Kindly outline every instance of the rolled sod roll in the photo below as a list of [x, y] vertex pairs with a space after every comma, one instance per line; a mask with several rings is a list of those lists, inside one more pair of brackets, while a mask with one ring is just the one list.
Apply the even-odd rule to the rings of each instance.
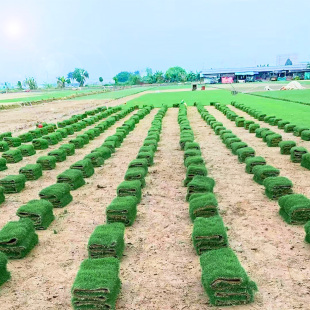
[[147, 159], [143, 158], [139, 159], [135, 159], [130, 162], [128, 166], [128, 168], [142, 168], [144, 169], [146, 174], [148, 173], [148, 163]]
[[282, 120], [278, 122], [278, 128], [280, 129], [284, 129], [285, 125], [286, 125], [290, 123], [289, 121]]
[[86, 159], [90, 159], [93, 166], [94, 167], [101, 167], [104, 163], [104, 158], [102, 157], [100, 152], [93, 152], [89, 154], [88, 154], [83, 158]]
[[105, 142], [114, 142], [115, 148], [119, 148], [121, 144], [121, 142], [119, 138], [119, 137], [112, 135], [108, 137], [105, 140]]
[[83, 173], [81, 170], [75, 169], [70, 169], [66, 170], [57, 176], [57, 183], [66, 183], [70, 185], [70, 189], [73, 190], [74, 190], [84, 185], [85, 185], [85, 181], [83, 177]]
[[39, 128], [42, 136], [47, 135], [48, 135], [48, 129], [45, 127], [41, 128]]
[[51, 202], [54, 208], [60, 208], [64, 207], [70, 203], [73, 199], [70, 193], [70, 185], [65, 183], [58, 183], [47, 187], [40, 191], [39, 196], [42, 199], [49, 200], [47, 201]]
[[307, 153], [302, 155], [301, 166], [309, 170], [310, 170], [310, 153]]
[[253, 148], [249, 147], [243, 147], [245, 148], [238, 149], [236, 152], [238, 156], [238, 159], [240, 163], [244, 163], [247, 158], [250, 157], [254, 157], [255, 155], [255, 150]]
[[47, 135], [44, 135], [42, 138], [47, 140], [50, 146], [51, 145], [55, 145], [59, 143], [59, 140], [58, 135], [54, 134], [56, 133], [51, 133]]
[[187, 158], [191, 156], [201, 156], [201, 151], [196, 149], [191, 149], [184, 151], [184, 163], [186, 159]]
[[144, 146], [140, 147], [139, 152], [150, 152], [154, 154], [156, 150], [155, 146], [154, 145], [150, 145], [148, 146]]
[[186, 200], [189, 201], [190, 197], [195, 193], [204, 193], [213, 192], [213, 189], [215, 185], [215, 183], [214, 179], [208, 177], [197, 175], [188, 183], [187, 190]]
[[49, 144], [47, 140], [42, 138], [37, 138], [32, 141], [32, 144], [35, 150], [43, 150], [48, 148], [49, 146]]
[[90, 140], [88, 135], [86, 134], [79, 134], [81, 135], [77, 135], [76, 138], [82, 139], [84, 144], [84, 145], [88, 144]]
[[283, 196], [279, 198], [278, 203], [280, 207], [279, 213], [286, 222], [290, 224], [295, 224], [297, 225], [304, 224], [310, 220], [310, 199], [303, 195], [299, 194], [292, 194], [290, 195]]
[[200, 156], [189, 156], [191, 157], [187, 157], [184, 163], [185, 165], [185, 167], [187, 167], [193, 164], [196, 165], [203, 165], [205, 164], [204, 159]]
[[113, 141], [106, 141], [100, 146], [102, 147], [106, 147], [110, 149], [111, 153], [114, 153], [115, 151], [116, 145], [115, 147], [115, 142]]
[[220, 135], [220, 133], [224, 130], [226, 130], [226, 127], [222, 126], [217, 126], [214, 128], [214, 132], [216, 135]]
[[4, 193], [18, 193], [22, 191], [25, 188], [26, 178], [24, 175], [8, 175], [0, 180], [0, 186], [4, 188]]
[[75, 132], [77, 132], [82, 130], [82, 125], [79, 123], [76, 123], [72, 124], [72, 126]]
[[290, 155], [291, 153], [291, 149], [296, 146], [296, 142], [294, 141], [281, 141], [280, 143], [279, 141], [280, 152], [281, 154], [286, 155]]
[[36, 152], [32, 144], [31, 145], [27, 144], [29, 145], [22, 145], [17, 148], [21, 151], [23, 157], [31, 156], [35, 154], [36, 154]]
[[231, 149], [233, 154], [236, 155], [237, 155], [237, 151], [242, 148], [248, 147], [248, 145], [246, 143], [241, 141], [242, 142], [233, 142], [231, 145]]
[[196, 165], [192, 164], [187, 167], [186, 177], [184, 181], [184, 186], [187, 186], [188, 184], [196, 175], [207, 176], [208, 172], [205, 166], [203, 165]]
[[155, 148], [155, 150], [157, 150], [158, 144], [157, 140], [153, 139], [150, 139], [146, 138], [143, 143], [143, 146], [154, 146]]
[[303, 130], [301, 133], [301, 139], [306, 141], [310, 141], [310, 130]]
[[42, 170], [42, 166], [39, 164], [29, 164], [25, 166], [21, 168], [20, 167], [19, 173], [25, 176], [27, 181], [33, 180], [37, 180], [38, 179], [43, 175]]
[[130, 168], [126, 171], [124, 179], [126, 180], [124, 181], [132, 181], [137, 180], [141, 182], [141, 188], [144, 188], [146, 184], [145, 182], [145, 178], [147, 173], [143, 167], [132, 167], [134, 168]]
[[68, 131], [62, 128], [59, 128], [55, 131], [58, 132], [61, 134], [62, 138], [66, 138], [68, 136], [67, 132]]
[[197, 217], [194, 222], [192, 237], [193, 244], [197, 254], [200, 255], [207, 251], [222, 248], [228, 246], [228, 239], [225, 226], [221, 217], [217, 215], [218, 216], [207, 217], [209, 218], [201, 217]]
[[153, 159], [154, 157], [154, 153], [152, 152], [139, 152], [137, 156], [137, 159], [143, 159], [143, 158], [147, 160], [148, 164], [149, 167], [153, 165], [154, 163]]
[[254, 173], [253, 180], [258, 183], [258, 184], [263, 185], [264, 180], [269, 177], [275, 177], [279, 176], [280, 172], [280, 170], [272, 166], [268, 165], [259, 165], [252, 168], [252, 172]]
[[181, 150], [184, 150], [184, 147], [186, 143], [190, 142], [194, 142], [194, 138], [193, 135], [187, 135], [182, 137], [181, 136], [179, 143]]
[[270, 147], [275, 147], [279, 146], [279, 144], [282, 140], [282, 136], [279, 134], [271, 134], [266, 137], [267, 146]]
[[8, 151], [10, 147], [9, 146], [7, 142], [5, 141], [0, 141], [0, 152], [3, 152]]
[[6, 160], [7, 163], [16, 163], [22, 160], [23, 158], [21, 151], [18, 149], [13, 149], [15, 150], [10, 150], [2, 153], [2, 157]]
[[60, 150], [64, 150], [66, 152], [66, 156], [71, 156], [75, 154], [75, 148], [74, 144], [70, 143], [66, 144], [64, 144], [59, 147]]
[[232, 148], [232, 144], [238, 142], [242, 142], [241, 139], [235, 137], [233, 138], [229, 138], [225, 140], [225, 144], [228, 149], [231, 149]]
[[296, 136], [301, 136], [301, 135], [303, 131], [308, 131], [309, 129], [309, 128], [302, 126], [295, 126], [294, 128], [293, 135]]
[[117, 188], [117, 196], [120, 197], [124, 197], [131, 196], [136, 197], [136, 198], [139, 204], [140, 202], [142, 197], [141, 188], [141, 182], [137, 180], [133, 181], [123, 181], [122, 184], [121, 182]]
[[265, 193], [268, 198], [275, 200], [285, 195], [288, 195], [293, 193], [293, 189], [292, 191], [293, 184], [288, 178], [284, 177], [267, 177], [263, 182], [263, 184], [265, 188]]
[[80, 138], [76, 138], [72, 139], [68, 142], [74, 145], [75, 149], [79, 149], [83, 148], [85, 143], [84, 144], [84, 139]]
[[249, 129], [249, 133], [256, 133], [256, 131], [259, 127], [260, 129], [260, 125], [255, 123], [251, 124], [250, 124], [249, 128], [247, 129]]
[[70, 169], [77, 169], [81, 171], [82, 171], [84, 179], [85, 178], [87, 178], [93, 175], [94, 173], [94, 168], [90, 159], [88, 158], [86, 159], [85, 159], [78, 161], [70, 166]]
[[107, 257], [115, 257], [121, 260], [125, 246], [124, 237], [125, 227], [123, 223], [116, 222], [111, 224], [101, 225], [97, 226], [91, 235], [88, 244], [88, 252], [89, 258], [95, 259]]
[[268, 131], [263, 131], [262, 134], [261, 133], [264, 142], [267, 142], [267, 138], [269, 135], [273, 135], [276, 133], [270, 130]]
[[187, 144], [186, 142], [184, 149], [185, 151], [189, 149], [195, 149], [200, 150], [200, 146], [199, 143], [193, 142], [188, 142]]
[[241, 265], [237, 257], [231, 248], [222, 248], [206, 252], [200, 256], [200, 263], [202, 270], [202, 284], [210, 300], [210, 303], [215, 306], [231, 306], [247, 304], [254, 301], [254, 295], [257, 290], [256, 284], [252, 281], [250, 279], [246, 272]]
[[100, 153], [100, 156], [105, 160], [111, 157], [112, 153], [110, 149], [108, 147], [104, 147], [102, 146], [100, 147], [95, 149], [90, 152], [96, 152]]
[[63, 149], [55, 149], [57, 150], [53, 150], [48, 153], [48, 156], [54, 156], [56, 158], [56, 162], [62, 162], [66, 160], [67, 156], [67, 154], [65, 150]]
[[290, 153], [291, 151], [291, 155], [290, 158], [292, 162], [297, 163], [301, 163], [302, 159], [302, 156], [307, 153], [308, 153], [307, 149], [303, 147], [292, 147]]
[[294, 132], [294, 128], [297, 126], [293, 124], [288, 124], [284, 126], [284, 131], [288, 133], [290, 133]]
[[119, 259], [112, 257], [105, 257], [107, 258], [89, 259], [84, 260], [81, 264], [71, 290], [72, 298], [71, 300], [73, 309], [115, 309], [116, 300], [121, 288], [121, 282], [119, 278]]
[[36, 163], [40, 164], [42, 166], [42, 170], [51, 170], [55, 168], [56, 166], [56, 161], [57, 161], [55, 157], [53, 156], [42, 156], [37, 159]]
[[54, 219], [53, 210], [53, 206], [49, 201], [41, 199], [42, 200], [32, 200], [18, 209], [16, 214], [21, 218], [27, 218], [31, 220], [36, 230], [44, 230], [48, 228], [48, 227]]
[[237, 127], [244, 127], [245, 121], [246, 120], [242, 117], [238, 117], [235, 119], [235, 123]]
[[74, 134], [74, 129], [72, 125], [68, 125], [64, 127], [65, 131], [66, 129], [67, 135], [71, 135]]
[[305, 238], [305, 242], [310, 243], [310, 221], [308, 221], [305, 225], [304, 227], [306, 235]]
[[222, 141], [226, 144], [227, 139], [232, 138], [238, 138], [235, 134], [231, 133], [226, 133], [221, 136]]
[[22, 143], [24, 143], [31, 142], [33, 139], [33, 135], [32, 137], [31, 133], [27, 132], [27, 133], [22, 134], [17, 137], [20, 138]]
[[9, 147], [17, 147], [21, 145], [22, 143], [21, 139], [17, 137], [4, 137], [4, 141], [8, 143]]
[[224, 140], [224, 135], [228, 134], [232, 134], [233, 136], [236, 136], [231, 133], [233, 132], [231, 130], [225, 129], [227, 130], [223, 130], [220, 135], [221, 139]]
[[245, 159], [246, 166], [245, 171], [250, 174], [254, 173], [253, 172], [253, 168], [258, 165], [266, 165], [266, 161], [263, 157], [257, 156], [255, 157], [249, 157]]
[[250, 125], [254, 124], [254, 121], [250, 120], [245, 120], [244, 124], [244, 128], [248, 130]]
[[267, 131], [271, 131], [270, 130], [269, 128], [261, 127], [263, 128], [259, 128], [255, 130], [255, 136], [259, 138], [263, 138], [262, 137], [263, 132]]
[[0, 158], [0, 171], [3, 171], [9, 168], [7, 166], [6, 163], [7, 163], [5, 158]]
[[192, 195], [191, 196], [189, 202], [189, 214], [192, 221], [193, 221], [198, 217], [207, 217], [214, 216], [218, 214], [218, 203], [216, 198], [214, 194], [212, 193], [196, 193]]
[[2, 204], [5, 200], [4, 189], [1, 185], [0, 187], [0, 204]]
[[273, 126], [277, 126], [280, 120], [281, 121], [283, 120], [280, 118], [272, 118], [271, 120], [270, 118], [269, 124]]
[[25, 257], [35, 246], [38, 242], [38, 236], [35, 231], [33, 223], [30, 219], [25, 218], [18, 221], [11, 221], [6, 224], [0, 231], [0, 252], [5, 253], [8, 258], [13, 259], [19, 259]]
[[8, 260], [6, 255], [4, 253], [0, 252], [0, 286], [4, 284], [6, 282], [11, 278], [10, 272], [7, 269], [7, 264]]

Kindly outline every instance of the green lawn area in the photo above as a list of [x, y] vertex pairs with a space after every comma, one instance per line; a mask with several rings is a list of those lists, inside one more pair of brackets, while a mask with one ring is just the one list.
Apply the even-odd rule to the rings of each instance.
[[[229, 104], [233, 101], [239, 102], [270, 115], [272, 114], [289, 121], [297, 125], [306, 126], [310, 126], [310, 106], [285, 101], [254, 96], [240, 93], [236, 95], [232, 95], [230, 91], [222, 90], [209, 90], [211, 91], [179, 92], [157, 93], [151, 94], [147, 94], [129, 101], [127, 105], [138, 105], [141, 107], [144, 105], [154, 105], [155, 107], [159, 107], [165, 104], [170, 107], [175, 103], [180, 103], [183, 99], [187, 104], [188, 106], [192, 105], [196, 102], [201, 104], [208, 105], [212, 102], [218, 102], [226, 104]], [[309, 96], [305, 94], [304, 96]]]
[[277, 99], [287, 99], [295, 101], [305, 102], [306, 103], [310, 103], [310, 89], [306, 89], [302, 90], [298, 90], [282, 91], [271, 91], [257, 92], [256, 94], [260, 95], [265, 96], [271, 97]]

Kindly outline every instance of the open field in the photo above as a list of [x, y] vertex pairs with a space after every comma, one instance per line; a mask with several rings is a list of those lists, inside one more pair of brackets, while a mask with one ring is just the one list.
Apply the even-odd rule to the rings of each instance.
[[[207, 310], [215, 309], [202, 284], [202, 273], [212, 274], [218, 271], [234, 282], [237, 277], [235, 265], [240, 264], [249, 278], [256, 283], [258, 289], [252, 303], [231, 308], [217, 307], [218, 309], [255, 310], [278, 310], [307, 309], [310, 302], [310, 251], [310, 244], [305, 242], [304, 224], [290, 225], [279, 214], [280, 205], [277, 199], [269, 199], [264, 186], [254, 181], [253, 174], [247, 172], [238, 151], [234, 152], [219, 130], [231, 130], [233, 135], [255, 151], [255, 156], [261, 156], [293, 184], [293, 192], [310, 197], [309, 170], [280, 152], [278, 145], [270, 147], [254, 133], [229, 118], [233, 114], [266, 128], [281, 136], [283, 140], [290, 140], [310, 151], [310, 141], [249, 115], [246, 106], [289, 121], [297, 125], [309, 126], [310, 106], [279, 100], [263, 98], [240, 93], [234, 97], [228, 90], [182, 91], [171, 92], [168, 88], [158, 91], [137, 88], [113, 93], [115, 97], [91, 96], [77, 100], [56, 101], [52, 103], [0, 112], [0, 134], [10, 130], [14, 138], [35, 128], [36, 121], [58, 124], [58, 129], [67, 128], [68, 135], [29, 156], [24, 156], [19, 162], [6, 164], [8, 169], [0, 171], [0, 180], [9, 175], [19, 175], [21, 168], [28, 164], [35, 164], [38, 158], [67, 144], [76, 145], [75, 153], [56, 163], [52, 170], [43, 170], [43, 175], [36, 180], [26, 181], [25, 188], [16, 194], [5, 193], [5, 200], [1, 205], [0, 229], [9, 222], [18, 220], [16, 210], [33, 199], [39, 199], [39, 192], [56, 183], [58, 175], [101, 146], [115, 151], [97, 166], [95, 160], [90, 160], [95, 172], [89, 176], [83, 175], [85, 185], [69, 192], [74, 199], [62, 208], [52, 207], [55, 218], [45, 230], [36, 230], [40, 241], [24, 259], [9, 259], [7, 266], [12, 278], [0, 287], [0, 300], [6, 309], [63, 310], [71, 309], [72, 286], [81, 268], [81, 263], [89, 257], [88, 242], [96, 227], [107, 224], [106, 212], [118, 194], [117, 189], [127, 175], [129, 163], [136, 158], [146, 158], [148, 165], [146, 175], [138, 175], [137, 187], [130, 188], [136, 197], [137, 216], [131, 226], [126, 226], [124, 234], [125, 250], [119, 258], [121, 287], [115, 309], [130, 310]], [[229, 241], [218, 248], [216, 242], [199, 257], [192, 240], [192, 232], [197, 223], [191, 220], [190, 183], [184, 186], [184, 179], [198, 176], [215, 180], [215, 185], [201, 191], [210, 194], [219, 204], [212, 206], [216, 216], [201, 212], [197, 217], [211, 220], [216, 217], [221, 219]], [[207, 264], [201, 266], [200, 258], [224, 249], [231, 251], [236, 263], [225, 273], [225, 262], [218, 256], [212, 268]], [[243, 299], [240, 289], [229, 291], [226, 299], [233, 305], [232, 293]], [[93, 273], [88, 288], [98, 289], [94, 283], [104, 278]], [[199, 164], [186, 166], [185, 158], [194, 159], [201, 158]], [[102, 301], [89, 298], [88, 302], [110, 303], [110, 299]], [[193, 165], [197, 169], [193, 176], [189, 172]], [[189, 105], [173, 106], [183, 100]], [[250, 287], [246, 287], [247, 294], [255, 294]], [[216, 292], [220, 296], [227, 293], [225, 289]], [[0, 231], [0, 251], [4, 248]], [[82, 146], [78, 146], [77, 139], [84, 141]], [[142, 185], [141, 200], [137, 193]], [[309, 93], [299, 94], [304, 100]], [[232, 100], [242, 105], [231, 106]], [[33, 145], [30, 140], [21, 145]], [[127, 134], [119, 134], [129, 127]], [[304, 215], [310, 221], [310, 212]], [[195, 141], [194, 145], [183, 141]], [[209, 102], [220, 102], [215, 106]], [[11, 151], [19, 148], [10, 146]], [[112, 108], [105, 111], [104, 106]], [[121, 217], [115, 217], [122, 223]], [[139, 104], [139, 109], [132, 109]], [[221, 281], [218, 276], [214, 281]], [[306, 208], [310, 211], [310, 203]]]

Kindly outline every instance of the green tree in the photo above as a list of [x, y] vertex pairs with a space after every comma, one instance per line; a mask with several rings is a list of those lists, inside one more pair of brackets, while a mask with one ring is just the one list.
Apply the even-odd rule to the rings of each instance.
[[157, 83], [163, 83], [164, 81], [164, 75], [162, 71], [156, 71], [153, 76], [154, 82]]
[[186, 81], [187, 75], [186, 70], [182, 68], [177, 66], [178, 67], [172, 67], [167, 70], [165, 74], [165, 79], [169, 82], [182, 82]]
[[65, 86], [66, 80], [64, 76], [60, 77], [57, 77], [57, 86], [60, 88], [64, 88]]
[[102, 83], [103, 82], [103, 78], [101, 77], [99, 77], [99, 82]]
[[196, 81], [198, 80], [197, 75], [198, 74], [191, 71], [187, 74], [187, 81], [192, 82]]
[[113, 76], [113, 80], [114, 80], [116, 84], [121, 83], [125, 83], [129, 82], [129, 79], [131, 75], [131, 73], [126, 71], [123, 71], [119, 73], [114, 77]]
[[19, 89], [23, 89], [21, 81], [18, 81], [17, 84], [17, 88]]
[[33, 77], [28, 77], [30, 78], [26, 78], [24, 82], [25, 85], [29, 87], [30, 90], [33, 90], [38, 88], [37, 83]]
[[285, 66], [292, 65], [292, 61], [288, 58], [285, 64]]
[[67, 84], [71, 84], [71, 82], [70, 78], [67, 78], [66, 81]]
[[129, 83], [129, 84], [133, 85], [137, 85], [141, 83], [141, 78], [140, 74], [131, 74], [128, 81]]
[[85, 69], [79, 68], [75, 68], [72, 75], [72, 79], [76, 80], [79, 84], [80, 87], [83, 87], [84, 84], [86, 79], [89, 78], [89, 74], [88, 73]]
[[146, 71], [147, 75], [143, 77], [143, 82], [146, 83], [151, 84], [155, 82], [156, 82], [154, 75], [153, 77], [152, 69], [150, 68], [146, 68]]

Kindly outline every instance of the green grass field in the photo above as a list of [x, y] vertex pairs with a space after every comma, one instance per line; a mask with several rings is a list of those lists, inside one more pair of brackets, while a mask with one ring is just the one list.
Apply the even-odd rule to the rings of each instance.
[[258, 92], [254, 93], [259, 95], [271, 97], [275, 99], [286, 99], [294, 101], [299, 101], [301, 102], [310, 103], [310, 89], [306, 89], [302, 90], [298, 90], [282, 91], [270, 91]]

